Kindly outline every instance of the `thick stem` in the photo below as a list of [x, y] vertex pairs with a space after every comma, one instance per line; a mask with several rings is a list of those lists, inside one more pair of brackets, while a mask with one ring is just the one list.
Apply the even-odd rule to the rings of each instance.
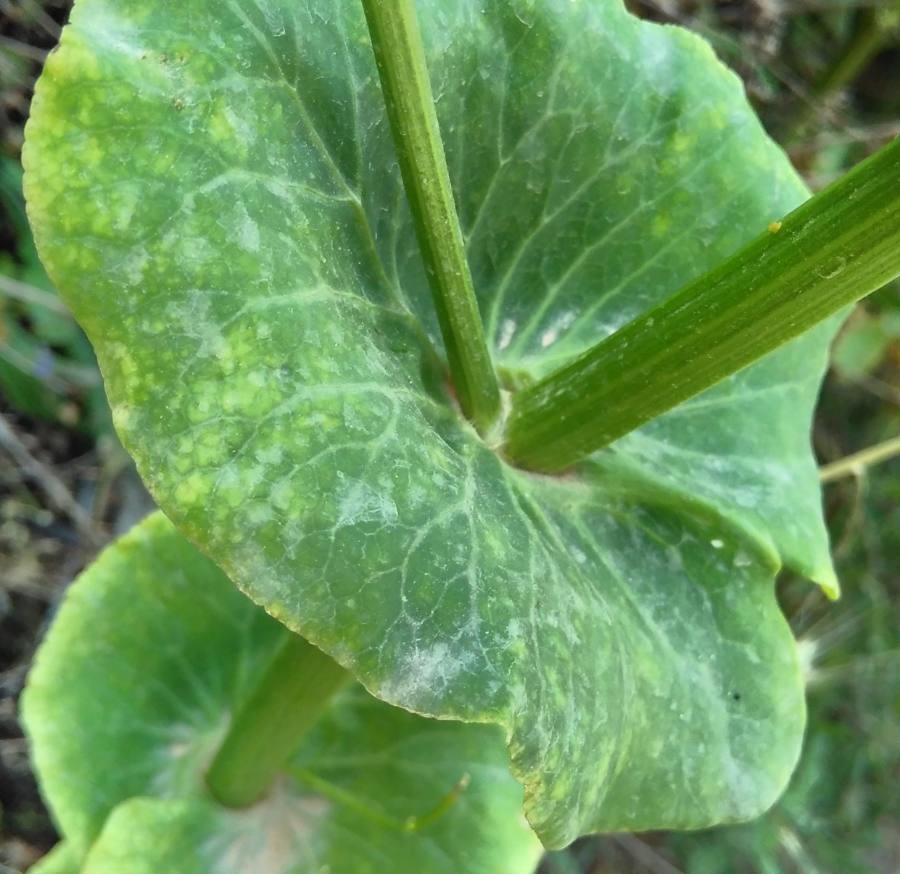
[[236, 713], [230, 729], [207, 774], [207, 787], [218, 801], [229, 807], [246, 807], [261, 799], [284, 768], [304, 735], [325, 709], [336, 691], [349, 681], [350, 675], [327, 655], [297, 635], [289, 634], [252, 694]]
[[548, 472], [559, 471], [737, 371], [900, 274], [900, 140], [896, 140], [807, 202], [727, 261], [589, 350], [575, 361], [515, 395], [506, 436], [505, 455], [521, 467]]
[[455, 388], [463, 411], [483, 434], [496, 421], [500, 408], [500, 395], [468, 266], [453, 196], [420, 34], [412, 0], [362, 0], [364, 6], [401, 171], [443, 335]]

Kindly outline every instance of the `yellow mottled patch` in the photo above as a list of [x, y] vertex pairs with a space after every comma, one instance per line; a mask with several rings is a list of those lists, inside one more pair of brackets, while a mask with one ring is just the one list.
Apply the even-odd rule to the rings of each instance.
[[224, 468], [218, 479], [216, 494], [219, 503], [223, 506], [233, 509], [246, 502], [248, 495], [247, 485], [233, 467]]
[[112, 408], [112, 413], [114, 424], [118, 432], [128, 432], [135, 417], [132, 408], [125, 404], [118, 404]]
[[287, 510], [296, 503], [296, 496], [290, 480], [285, 479], [278, 482], [272, 489], [269, 496], [272, 503], [278, 510]]
[[654, 236], [661, 237], [668, 233], [672, 224], [672, 219], [670, 214], [666, 213], [658, 213], [654, 218], [651, 225], [651, 231]]
[[213, 448], [208, 446], [201, 445], [194, 447], [193, 458], [197, 465], [203, 467], [210, 467], [220, 461], [221, 448], [217, 446]]
[[207, 124], [207, 130], [214, 140], [229, 140], [233, 135], [233, 131], [226, 115], [220, 105], [210, 117]]
[[96, 136], [90, 136], [83, 139], [79, 153], [79, 161], [83, 164], [96, 165], [101, 163], [105, 156], [105, 151], [101, 146]]
[[269, 379], [267, 372], [261, 369], [257, 369], [248, 374], [246, 378], [248, 383], [252, 386], [260, 387], [265, 386]]
[[671, 141], [672, 149], [677, 152], [684, 152], [694, 146], [695, 142], [695, 138], [688, 134], [681, 132], [675, 134]]
[[708, 121], [713, 130], [720, 131], [727, 127], [728, 119], [724, 112], [713, 110], [708, 115]]
[[196, 472], [187, 476], [177, 487], [175, 492], [177, 500], [187, 506], [192, 506], [205, 501], [210, 489], [210, 483], [207, 477], [202, 474]]
[[170, 171], [177, 157], [173, 149], [168, 147], [161, 147], [152, 161], [151, 165], [152, 171], [156, 174], [163, 175]]
[[553, 785], [549, 793], [552, 798], [562, 801], [570, 799], [572, 787], [570, 781], [563, 781]]
[[219, 406], [220, 400], [208, 394], [204, 394], [192, 399], [191, 403], [185, 405], [186, 414], [190, 422], [194, 424], [198, 424], [207, 420], [213, 407], [213, 400]]
[[138, 365], [134, 358], [120, 345], [117, 349], [116, 362], [118, 366], [121, 377], [128, 381], [132, 381], [138, 372]]
[[66, 43], [67, 53], [60, 52], [55, 56], [56, 62], [54, 66], [54, 70], [73, 79], [97, 81], [102, 75], [99, 58], [75, 31], [68, 34]]

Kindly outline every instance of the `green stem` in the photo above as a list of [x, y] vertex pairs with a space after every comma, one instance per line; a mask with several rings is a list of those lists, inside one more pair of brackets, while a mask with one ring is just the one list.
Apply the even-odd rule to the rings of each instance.
[[[834, 64], [827, 71], [815, 88], [815, 95], [822, 97], [841, 91], [855, 80], [892, 35], [893, 23], [889, 21], [884, 9], [871, 8], [859, 10], [859, 22], [852, 38]], [[895, 0], [894, 5], [894, 17], [898, 5]]]
[[868, 468], [895, 458], [900, 457], [900, 437], [887, 440], [821, 467], [820, 472], [820, 479], [823, 483], [835, 481], [849, 475], [861, 476]]
[[290, 633], [249, 698], [236, 713], [230, 729], [207, 774], [207, 787], [218, 801], [229, 807], [247, 807], [264, 797], [279, 773], [283, 771], [303, 736], [319, 717], [336, 691], [350, 679], [350, 675], [327, 655], [298, 636]]
[[586, 352], [575, 361], [515, 395], [506, 433], [505, 455], [519, 466], [547, 472], [559, 471], [732, 374], [900, 274], [900, 140], [896, 140], [810, 200], [728, 260]]
[[363, 0], [364, 7], [403, 179], [439, 319], [455, 388], [463, 411], [482, 433], [488, 430], [499, 414], [500, 395], [468, 266], [454, 201], [418, 24], [412, 0]]
[[900, 1], [892, 0], [891, 6], [883, 8], [871, 8], [859, 10], [855, 29], [852, 37], [834, 63], [825, 73], [813, 89], [812, 99], [798, 108], [798, 115], [786, 140], [791, 143], [796, 142], [806, 133], [811, 123], [821, 111], [823, 101], [847, 88], [861, 74], [872, 59], [892, 37], [900, 21]]

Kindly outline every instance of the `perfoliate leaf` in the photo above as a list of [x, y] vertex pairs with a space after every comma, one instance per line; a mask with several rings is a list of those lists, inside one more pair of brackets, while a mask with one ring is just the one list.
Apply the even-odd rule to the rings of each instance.
[[[825, 326], [600, 453], [564, 477], [550, 479], [511, 468], [461, 419], [446, 385], [440, 342], [397, 168], [362, 12], [357, 2], [230, 0], [226, 3], [81, 0], [37, 90], [25, 157], [30, 208], [42, 257], [96, 346], [121, 435], [162, 508], [254, 600], [347, 666], [375, 696], [427, 715], [498, 724], [507, 732], [513, 771], [525, 786], [527, 816], [547, 845], [563, 845], [582, 831], [697, 827], [755, 816], [777, 797], [796, 760], [803, 723], [802, 689], [792, 639], [773, 598], [772, 577], [782, 561], [834, 588], [808, 431], [831, 328]], [[715, 264], [804, 198], [806, 190], [750, 111], [737, 83], [701, 41], [682, 31], [638, 22], [615, 0], [419, 0], [433, 86], [474, 279], [496, 358], [510, 384], [545, 373]]]
[[487, 872], [525, 874], [534, 868], [541, 848], [521, 816], [522, 791], [506, 770], [503, 740], [498, 728], [427, 720], [381, 703], [356, 687], [344, 691], [295, 754], [289, 772], [260, 804], [230, 811], [209, 800], [203, 777], [236, 708], [243, 702], [288, 632], [238, 592], [217, 568], [182, 537], [161, 514], [155, 514], [110, 548], [73, 586], [40, 651], [24, 699], [24, 717], [43, 791], [63, 834], [70, 859], [81, 862], [99, 834], [99, 841], [83, 863], [83, 871], [266, 874], [315, 874], [324, 870], [355, 872]]

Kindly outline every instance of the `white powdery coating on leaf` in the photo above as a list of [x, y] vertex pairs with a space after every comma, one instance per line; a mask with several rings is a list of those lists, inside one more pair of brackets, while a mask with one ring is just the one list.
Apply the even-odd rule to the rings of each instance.
[[439, 642], [423, 649], [417, 649], [405, 659], [400, 669], [383, 684], [380, 692], [388, 700], [414, 703], [418, 701], [431, 701], [437, 696], [462, 673], [476, 662], [475, 654], [460, 650], [445, 643]]
[[363, 480], [352, 480], [346, 482], [339, 497], [339, 514], [336, 527], [350, 526], [367, 522], [379, 522], [390, 525], [398, 520], [398, 509], [390, 495], [377, 491]]

